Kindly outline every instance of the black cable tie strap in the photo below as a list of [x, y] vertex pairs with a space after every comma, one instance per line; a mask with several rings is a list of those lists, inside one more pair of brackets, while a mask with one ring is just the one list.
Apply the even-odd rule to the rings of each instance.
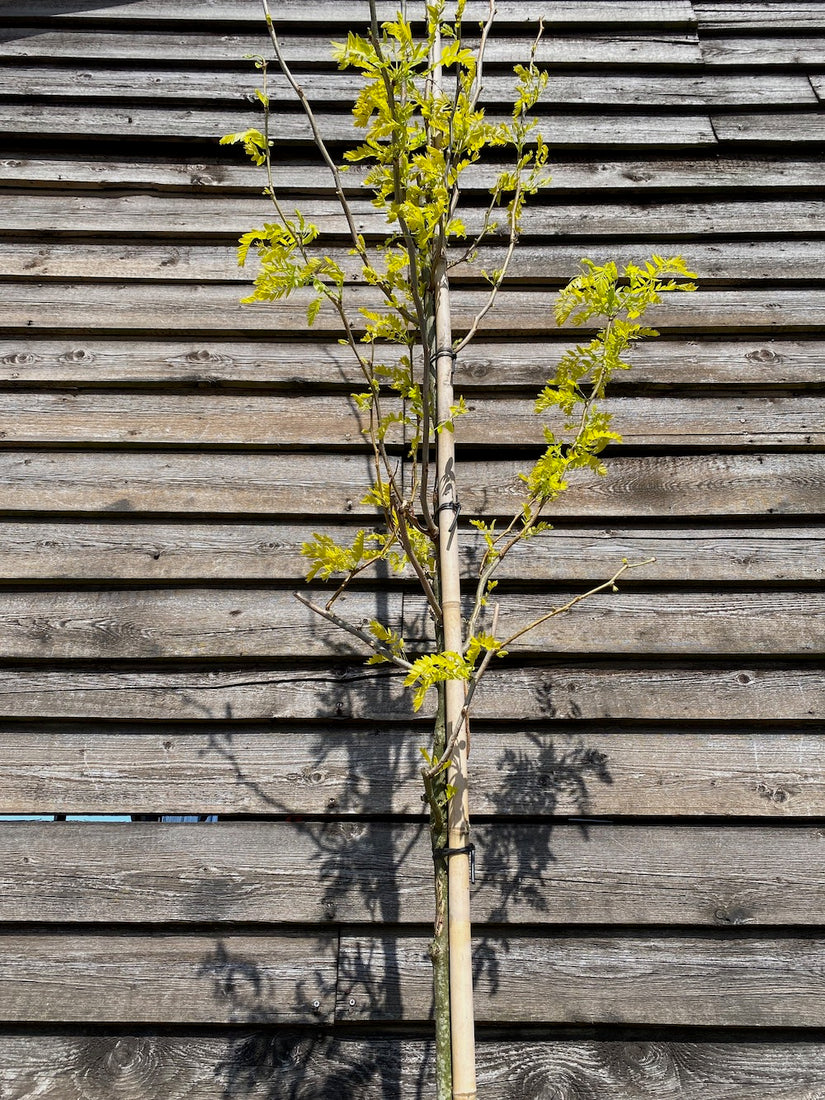
[[470, 882], [474, 885], [476, 881], [476, 874], [475, 845], [471, 843], [465, 846], [452, 848], [448, 847], [438, 848], [433, 851], [433, 858], [440, 857], [446, 860], [450, 857], [454, 855], [468, 854], [469, 858]]
[[457, 501], [447, 501], [439, 504], [435, 510], [436, 516], [443, 510], [449, 510], [454, 512], [457, 517], [461, 510], [461, 503]]
[[439, 358], [445, 355], [449, 355], [454, 362], [457, 358], [457, 353], [451, 346], [435, 349], [434, 358]]

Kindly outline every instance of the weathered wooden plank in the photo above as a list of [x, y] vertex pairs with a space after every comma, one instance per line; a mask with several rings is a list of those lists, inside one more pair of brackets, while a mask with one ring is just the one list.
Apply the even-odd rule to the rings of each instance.
[[[250, 454], [164, 454], [0, 452], [0, 509], [8, 512], [53, 513], [72, 512], [209, 514], [274, 516], [375, 515], [373, 510], [360, 503], [371, 482], [367, 456], [330, 454], [320, 464], [316, 454]], [[613, 457], [604, 478], [577, 470], [569, 480], [573, 491], [560, 497], [548, 511], [548, 517], [616, 517], [820, 514], [825, 486], [825, 457], [818, 454], [768, 454]], [[511, 515], [521, 507], [523, 463], [499, 461], [467, 467], [461, 491], [465, 514]]]
[[759, 36], [736, 35], [703, 36], [701, 46], [704, 63], [712, 65], [758, 66], [767, 68], [793, 65], [806, 66], [825, 66], [825, 38], [812, 35], [787, 36], [783, 35]]
[[[0, 812], [9, 814], [48, 813], [325, 814], [417, 814], [421, 812], [420, 746], [427, 738], [427, 730], [399, 725], [389, 735], [383, 724], [354, 728], [345, 724], [292, 725], [286, 730], [221, 722], [205, 725], [155, 724], [149, 733], [141, 724], [86, 723], [3, 724], [4, 781], [0, 791]], [[685, 732], [684, 728], [655, 726], [632, 731], [592, 724], [580, 730], [563, 723], [528, 727], [474, 722], [471, 757], [473, 814], [606, 816], [825, 817], [825, 783], [820, 732], [759, 730]]]
[[[239, 1030], [217, 1035], [145, 1032], [73, 1035], [64, 1031], [28, 1034], [17, 1031], [0, 1035], [0, 1079], [15, 1100], [55, 1100], [67, 1090], [98, 1100], [111, 1095], [127, 1100], [214, 1100], [216, 1087], [231, 1095], [241, 1082], [242, 1095], [250, 1100], [272, 1100], [273, 1066], [285, 1095], [308, 1086], [321, 1096], [325, 1090], [346, 1088], [347, 1100], [385, 1100], [390, 1087], [401, 1097], [412, 1097], [433, 1087], [432, 1043], [386, 1036], [377, 1039], [341, 1038], [279, 1028], [276, 1032]], [[491, 1042], [478, 1035], [476, 1050], [478, 1083], [486, 1100], [547, 1100], [553, 1089], [574, 1087], [592, 1100], [733, 1100], [758, 1086], [767, 1095], [795, 1100], [815, 1095], [825, 1087], [825, 1043], [808, 1040], [725, 1039], [713, 1042], [701, 1039], [636, 1040], [526, 1039]]]
[[[477, 943], [476, 1020], [483, 1022], [528, 1022], [686, 1025], [701, 1020], [704, 1025], [724, 1027], [823, 1026], [822, 971], [825, 943], [822, 939], [794, 937], [772, 940], [727, 936], [700, 938], [687, 935], [598, 937], [557, 934], [544, 939], [486, 936]], [[428, 948], [424, 939], [365, 935], [343, 936], [337, 1003], [338, 1020], [369, 1020], [426, 1019], [430, 1013], [431, 997]]]
[[809, 74], [809, 79], [819, 102], [825, 100], [825, 75], [819, 74]]
[[704, 30], [745, 30], [796, 31], [805, 29], [822, 31], [822, 11], [820, 3], [795, 0], [785, 0], [780, 4], [765, 2], [730, 3], [723, 0], [697, 0], [693, 5], [700, 27]]
[[[0, 338], [0, 382], [17, 386], [109, 386], [186, 384], [197, 388], [221, 386], [277, 386], [281, 388], [339, 385], [360, 388], [364, 379], [350, 349], [328, 342], [223, 339], [217, 334], [207, 339], [136, 339], [61, 337]], [[793, 339], [774, 337], [711, 338], [699, 334], [691, 340], [670, 336], [633, 348], [633, 372], [613, 379], [618, 390], [626, 383], [705, 386], [724, 385], [772, 387], [822, 382], [825, 341], [809, 337]], [[465, 391], [492, 388], [506, 396], [515, 386], [537, 392], [554, 373], [560, 358], [573, 344], [560, 336], [523, 342], [474, 340], [456, 362], [456, 384]]]
[[[564, 284], [578, 271], [583, 252], [595, 262], [636, 263], [652, 254], [665, 255], [678, 251], [690, 269], [700, 274], [703, 289], [719, 282], [792, 279], [822, 282], [821, 241], [790, 238], [784, 241], [720, 240], [715, 242], [658, 240], [626, 242], [587, 241], [586, 245], [525, 242], [515, 253], [508, 270], [508, 281]], [[99, 279], [216, 282], [234, 282], [250, 287], [256, 266], [238, 267], [236, 246], [220, 243], [211, 246], [150, 241], [98, 243], [40, 239], [36, 241], [11, 240], [0, 243], [0, 264], [6, 277], [37, 280], [45, 278], [71, 279], [79, 283]], [[505, 248], [482, 247], [474, 263], [457, 263], [450, 271], [454, 285], [481, 279], [481, 271], [500, 267]], [[333, 247], [325, 251], [355, 282], [361, 279], [361, 264], [345, 249]]]
[[[25, 58], [51, 61], [64, 59], [134, 61], [187, 61], [196, 56], [200, 63], [225, 62], [241, 64], [247, 56], [271, 55], [271, 44], [264, 33], [203, 34], [189, 29], [173, 31], [141, 28], [132, 32], [52, 29], [30, 24], [0, 29], [0, 58]], [[550, 65], [654, 65], [666, 67], [701, 65], [702, 55], [695, 33], [672, 31], [659, 32], [650, 29], [640, 32], [545, 35], [538, 44], [536, 61]], [[329, 44], [324, 35], [311, 36], [284, 33], [282, 37], [283, 51], [290, 64], [334, 67]], [[510, 65], [524, 62], [529, 57], [535, 34], [500, 38], [493, 35], [487, 45], [485, 60], [488, 65]], [[474, 39], [469, 35], [465, 41], [472, 46]]]
[[[7, 335], [13, 332], [53, 333], [63, 331], [83, 333], [127, 332], [157, 336], [158, 328], [174, 334], [223, 332], [268, 337], [273, 333], [307, 333], [306, 310], [313, 292], [299, 289], [287, 301], [239, 303], [239, 288], [232, 284], [164, 284], [118, 283], [74, 285], [23, 282], [6, 286], [3, 325]], [[825, 322], [825, 290], [817, 289], [721, 289], [669, 297], [651, 308], [645, 319], [661, 330], [716, 332], [729, 329], [818, 331]], [[559, 333], [548, 291], [506, 289], [499, 294], [495, 307], [482, 321], [482, 332], [507, 336]], [[484, 290], [458, 289], [452, 295], [454, 330], [465, 331], [489, 298]], [[365, 324], [358, 310], [381, 306], [373, 287], [349, 287], [344, 301], [356, 332]], [[340, 331], [340, 317], [330, 304], [324, 304], [313, 327], [320, 335]]]
[[[110, 106], [103, 112], [99, 106], [28, 103], [24, 113], [14, 104], [0, 102], [0, 133], [20, 135], [55, 135], [79, 138], [114, 136], [124, 138], [167, 137], [172, 133], [188, 138], [216, 140], [228, 133], [261, 126], [261, 113], [257, 110], [238, 106], [206, 109], [191, 107]], [[558, 113], [541, 115], [541, 127], [552, 147], [584, 147], [593, 145], [643, 147], [715, 146], [716, 138], [708, 117], [704, 114], [610, 115], [599, 112], [591, 115]], [[278, 133], [280, 142], [309, 142], [312, 136], [309, 124], [303, 115], [273, 110], [270, 120], [271, 133]], [[360, 132], [349, 115], [318, 113], [317, 122], [327, 141], [352, 143], [358, 140]], [[497, 115], [489, 113], [490, 121], [496, 121]]]
[[[240, 234], [265, 222], [270, 212], [264, 197], [204, 194], [107, 194], [94, 191], [73, 194], [36, 192], [7, 194], [0, 210], [0, 230], [15, 234], [85, 234], [97, 239], [117, 235], [137, 238], [153, 236], [172, 237], [176, 245], [208, 236], [225, 236], [232, 245]], [[698, 202], [584, 203], [544, 206], [528, 204], [523, 217], [523, 233], [530, 236], [587, 238], [613, 236], [665, 239], [672, 235], [696, 240], [708, 235], [753, 237], [760, 232], [801, 236], [821, 235], [825, 226], [825, 202], [819, 198], [771, 200], [726, 200]], [[336, 201], [319, 197], [300, 204], [305, 215], [325, 234], [347, 235], [346, 225]], [[352, 200], [353, 219], [359, 231], [383, 238], [387, 223], [366, 198]], [[468, 231], [481, 224], [479, 206], [463, 210]]]
[[[289, 590], [186, 588], [181, 589], [117, 590], [66, 592], [0, 591], [0, 649], [6, 659], [123, 659], [340, 657], [370, 655], [366, 645], [301, 605]], [[568, 613], [541, 624], [506, 648], [518, 654], [611, 654], [622, 657], [650, 654], [707, 655], [817, 655], [825, 649], [825, 595], [813, 591], [734, 591], [646, 593], [624, 592], [595, 594]], [[354, 625], [379, 619], [403, 635], [412, 653], [434, 645], [432, 628], [423, 598], [413, 594], [351, 591], [337, 600], [336, 612]], [[498, 634], [504, 640], [584, 592], [583, 588], [565, 592], [509, 594], [501, 600]], [[657, 579], [655, 562], [633, 573], [636, 580]], [[307, 594], [322, 606], [328, 593], [309, 590]], [[468, 595], [464, 614], [469, 615], [473, 605]]]
[[[590, 105], [659, 107], [748, 106], [756, 107], [816, 104], [816, 96], [808, 78], [804, 74], [780, 73], [751, 74], [714, 72], [704, 75], [676, 75], [654, 71], [637, 73], [617, 72], [566, 74], [551, 74], [538, 102], [545, 108], [554, 105]], [[76, 100], [91, 97], [128, 100], [132, 104], [155, 100], [204, 105], [219, 100], [237, 100], [245, 109], [261, 79], [256, 70], [218, 69], [195, 71], [167, 68], [132, 67], [128, 70], [71, 66], [50, 68], [8, 65], [4, 71], [3, 97], [64, 97]], [[336, 104], [343, 108], [357, 96], [360, 77], [347, 71], [314, 73], [310, 87], [313, 104]], [[484, 82], [483, 104], [513, 104], [515, 78], [492, 73]], [[269, 94], [273, 102], [288, 103], [293, 97], [288, 83], [277, 71], [268, 76]]]
[[[255, 667], [186, 671], [97, 671], [18, 667], [0, 670], [0, 717], [40, 719], [93, 718], [140, 720], [210, 720], [349, 719], [408, 721], [412, 716], [411, 703], [399, 676], [358, 665], [278, 669]], [[658, 720], [821, 721], [825, 713], [825, 674], [815, 666], [756, 661], [743, 664], [664, 663], [571, 663], [520, 667], [492, 665], [475, 696], [474, 710], [478, 720]]]
[[712, 114], [711, 119], [714, 132], [720, 142], [757, 142], [793, 144], [821, 142], [825, 140], [825, 113], [803, 112], [795, 113], [771, 111], [754, 114]]
[[336, 967], [335, 938], [324, 933], [297, 935], [171, 935], [51, 935], [6, 933], [0, 936], [0, 1016], [7, 1021], [32, 1022], [233, 1023], [253, 1017], [260, 1022], [321, 1022], [333, 1014]]
[[[0, 434], [5, 445], [25, 444], [82, 443], [92, 445], [132, 445], [307, 446], [364, 447], [363, 430], [369, 422], [348, 397], [269, 394], [237, 396], [118, 394], [101, 393], [83, 394], [19, 392], [0, 394], [0, 418], [7, 427]], [[621, 433], [624, 443], [637, 446], [752, 447], [822, 446], [825, 441], [825, 400], [821, 397], [746, 396], [681, 398], [664, 396], [650, 397], [615, 397], [604, 402], [603, 409], [615, 417], [611, 426]], [[533, 399], [472, 397], [467, 400], [468, 415], [455, 424], [457, 444], [499, 446], [544, 446], [542, 422], [555, 423], [561, 431], [562, 417], [535, 415]], [[404, 437], [400, 428], [387, 434], [387, 443], [400, 443]], [[396, 407], [389, 399], [383, 407], [388, 411]], [[157, 324], [157, 315], [146, 318]]]
[[[355, 536], [353, 526], [316, 522], [312, 525], [221, 523], [108, 523], [0, 521], [0, 573], [7, 581], [26, 580], [59, 581], [83, 580], [163, 582], [181, 580], [302, 581], [308, 563], [300, 551], [314, 530], [345, 544]], [[818, 527], [783, 527], [747, 530], [704, 526], [697, 529], [604, 528], [566, 529], [557, 526], [554, 531], [535, 536], [528, 545], [517, 546], [502, 562], [497, 573], [501, 579], [556, 582], [597, 581], [613, 573], [621, 559], [639, 560], [652, 555], [657, 559], [651, 577], [658, 582], [744, 583], [821, 580], [825, 572], [825, 533]], [[475, 576], [485, 546], [477, 530], [462, 529], [462, 569], [466, 579]]]
[[[54, 22], [60, 25], [92, 21], [99, 25], [147, 22], [156, 25], [181, 23], [193, 26], [228, 23], [261, 25], [261, 9], [253, 0], [198, 0], [186, 5], [168, 0], [132, 0], [126, 5], [100, 3], [91, 11], [79, 5], [75, 11], [59, 0], [38, 0], [37, 8], [19, 0], [4, 0], [1, 13], [7, 18]], [[696, 21], [689, 0], [656, 0], [641, 6], [628, 0], [570, 0], [561, 8], [542, 0], [527, 6], [520, 0], [499, 0], [496, 6], [496, 25], [532, 23], [542, 17], [548, 27], [617, 24], [693, 27]], [[300, 0], [279, 0], [275, 18], [278, 23], [307, 24], [314, 29], [332, 23], [364, 27], [367, 18], [342, 0], [316, 0], [310, 9]], [[488, 7], [484, 0], [470, 0], [466, 7], [464, 17], [467, 24], [473, 24], [488, 14]], [[394, 18], [398, 9], [393, 0], [379, 0], [375, 10], [380, 21]], [[416, 19], [417, 9], [410, 9], [409, 18]]]
[[[261, 923], [271, 925], [347, 923], [420, 923], [432, 905], [432, 852], [426, 826], [352, 823], [221, 823], [212, 827], [192, 825], [0, 822], [0, 919], [17, 923]], [[825, 917], [825, 902], [816, 866], [822, 849], [821, 829], [624, 826], [518, 825], [504, 819], [474, 829], [478, 874], [472, 894], [474, 924], [610, 924], [778, 925], [817, 926]]]
[[[716, 156], [709, 158], [694, 150], [690, 158], [645, 160], [622, 155], [604, 159], [567, 161], [553, 159], [553, 192], [617, 190], [640, 192], [656, 190], [684, 193], [687, 189], [711, 187], [718, 192], [737, 191], [744, 187], [763, 193], [775, 188], [817, 188], [821, 180], [821, 165], [818, 159], [796, 155], [790, 159], [780, 156], [757, 154], [744, 157]], [[120, 186], [134, 190], [139, 188], [211, 190], [223, 190], [260, 195], [264, 185], [260, 169], [224, 158], [220, 161], [208, 158], [190, 164], [182, 149], [179, 160], [138, 157], [125, 161], [89, 153], [81, 159], [24, 153], [0, 158], [0, 186], [44, 187], [55, 184], [94, 188]], [[331, 194], [331, 180], [313, 165], [273, 165], [276, 190], [307, 194]], [[463, 177], [465, 191], [486, 189], [492, 181], [493, 167], [470, 168]], [[353, 165], [344, 183], [356, 194], [363, 174]]]

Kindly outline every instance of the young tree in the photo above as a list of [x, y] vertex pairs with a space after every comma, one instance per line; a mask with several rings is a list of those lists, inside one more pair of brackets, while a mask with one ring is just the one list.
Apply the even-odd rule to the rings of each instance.
[[[403, 14], [379, 26], [374, 0], [369, 0], [369, 26], [364, 36], [351, 33], [333, 49], [340, 67], [356, 69], [363, 76], [352, 114], [365, 139], [344, 160], [367, 165], [364, 182], [384, 220], [384, 238], [370, 241], [358, 231], [341, 172], [329, 150], [307, 96], [289, 68], [267, 2], [262, 1], [275, 59], [306, 113], [317, 148], [329, 172], [348, 231], [351, 255], [374, 294], [374, 303], [353, 309], [345, 267], [322, 248], [318, 228], [297, 211], [287, 211], [273, 186], [267, 62], [256, 58], [262, 76], [263, 129], [230, 134], [222, 142], [241, 142], [253, 161], [264, 168], [275, 219], [241, 237], [239, 263], [254, 249], [260, 266], [249, 301], [279, 300], [299, 290], [307, 294], [307, 323], [312, 325], [324, 304], [337, 312], [343, 337], [364, 377], [364, 388], [353, 395], [372, 460], [372, 485], [363, 502], [375, 506], [379, 527], [359, 530], [347, 545], [318, 532], [304, 546], [309, 580], [339, 581], [324, 605], [295, 594], [312, 611], [358, 638], [371, 650], [369, 664], [388, 662], [402, 670], [417, 711], [431, 688], [437, 691], [432, 743], [423, 748], [422, 782], [434, 855], [435, 924], [431, 950], [434, 973], [437, 1100], [475, 1098], [475, 1081], [469, 899], [474, 850], [470, 841], [467, 764], [468, 718], [476, 689], [489, 665], [524, 634], [594, 593], [613, 588], [624, 573], [645, 563], [623, 560], [610, 579], [560, 606], [547, 609], [509, 638], [497, 634], [498, 606], [490, 600], [499, 566], [516, 546], [551, 528], [542, 517], [578, 468], [605, 474], [601, 451], [621, 439], [601, 403], [613, 372], [629, 368], [624, 356], [634, 343], [656, 333], [642, 324], [643, 313], [667, 291], [694, 289], [682, 259], [655, 256], [641, 266], [583, 261], [580, 273], [557, 295], [555, 319], [596, 330], [588, 342], [567, 351], [536, 401], [536, 412], [553, 414], [554, 426], [543, 426], [544, 452], [522, 476], [523, 498], [508, 524], [474, 518], [483, 550], [468, 610], [462, 615], [459, 562], [459, 501], [455, 449], [456, 422], [467, 407], [453, 392], [453, 366], [496, 301], [518, 241], [525, 200], [548, 182], [548, 148], [530, 114], [548, 80], [535, 61], [537, 38], [527, 64], [516, 66], [513, 105], [508, 118], [489, 119], [480, 105], [485, 51], [495, 13], [493, 1], [471, 49], [465, 39], [463, 0], [448, 20], [444, 0], [423, 4], [417, 26]], [[334, 605], [352, 581], [380, 562], [415, 576], [427, 603], [431, 637], [408, 640], [389, 623], [373, 620], [367, 628], [341, 617]], [[485, 299], [466, 331], [454, 336], [450, 304], [450, 271], [458, 264], [477, 263], [480, 245], [489, 238], [503, 246], [498, 268], [482, 274], [489, 286]], [[508, 166], [495, 172], [487, 208], [473, 226], [460, 215], [463, 177], [492, 146], [507, 150]]]

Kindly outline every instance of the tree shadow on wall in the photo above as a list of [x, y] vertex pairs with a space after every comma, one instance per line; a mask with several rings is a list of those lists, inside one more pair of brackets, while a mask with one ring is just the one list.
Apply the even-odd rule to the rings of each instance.
[[[247, 770], [233, 743], [231, 711], [223, 715], [230, 726], [214, 736], [211, 748], [230, 766], [238, 784], [249, 786], [271, 813], [290, 817], [293, 829], [309, 844], [327, 927], [332, 933], [343, 923], [361, 926], [354, 947], [338, 955], [337, 1002], [346, 1006], [349, 991], [357, 991], [358, 1022], [373, 1022], [373, 1028], [405, 1019], [402, 974], [392, 933], [405, 926], [426, 923], [432, 910], [430, 836], [419, 818], [398, 821], [392, 789], [416, 781], [420, 768], [417, 746], [395, 733], [393, 721], [385, 723], [383, 736], [370, 733], [369, 774], [363, 769], [364, 729], [353, 720], [398, 718], [398, 676], [349, 666], [331, 670], [327, 686], [320, 686], [317, 698], [317, 720], [331, 723], [337, 761], [343, 744], [350, 784], [336, 802], [333, 820], [295, 820], [295, 806], [274, 799]], [[496, 789], [486, 795], [498, 819], [475, 827], [473, 838], [478, 850], [478, 881], [476, 887], [475, 983], [484, 995], [498, 991], [509, 943], [505, 928], [512, 921], [552, 921], [553, 837], [555, 815], [587, 817], [593, 783], [612, 783], [607, 759], [580, 734], [550, 732], [546, 722], [520, 731], [495, 760]], [[204, 963], [203, 975], [219, 985], [222, 999], [230, 1001], [232, 1023], [253, 1028], [231, 1038], [217, 1072], [222, 1100], [338, 1100], [424, 1098], [432, 1092], [431, 1044], [421, 1042], [422, 1057], [414, 1067], [403, 1065], [402, 1044], [386, 1037], [370, 1042], [344, 1038], [318, 1016], [303, 1026], [283, 1026], [258, 993], [264, 979], [256, 959], [235, 957], [222, 946]], [[306, 769], [323, 771], [330, 752], [330, 738], [321, 733], [310, 744]], [[587, 824], [577, 825], [586, 840]]]

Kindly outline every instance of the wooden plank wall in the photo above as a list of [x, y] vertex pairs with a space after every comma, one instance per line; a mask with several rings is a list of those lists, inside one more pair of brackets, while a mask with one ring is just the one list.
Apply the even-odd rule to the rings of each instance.
[[[420, 816], [416, 747], [424, 738], [392, 676], [368, 673], [346, 638], [310, 620], [293, 599], [302, 538], [364, 522], [365, 459], [347, 397], [354, 375], [328, 318], [307, 335], [300, 307], [240, 307], [248, 276], [235, 269], [234, 238], [266, 216], [261, 177], [216, 139], [253, 121], [254, 74], [243, 55], [266, 48], [253, 0], [4, 0], [2, 31], [0, 545], [0, 811], [5, 814], [220, 814], [218, 824], [0, 822], [0, 1096], [17, 1099], [384, 1098], [429, 1096], [427, 924], [430, 864]], [[584, 481], [557, 507], [557, 530], [507, 571], [503, 609], [513, 624], [605, 577], [623, 557], [657, 556], [615, 595], [590, 601], [548, 633], [533, 635], [481, 693], [471, 759], [479, 861], [475, 903], [481, 1094], [486, 1100], [811, 1097], [825, 1095], [823, 979], [825, 964], [823, 681], [823, 193], [825, 40], [818, 3], [563, 3], [502, 0], [488, 84], [491, 112], [504, 107], [511, 63], [524, 57], [538, 13], [548, 21], [539, 56], [552, 73], [541, 108], [554, 159], [554, 187], [532, 206], [511, 287], [457, 374], [477, 418], [459, 423], [465, 513], [504, 515], [539, 436], [529, 401], [569, 338], [552, 324], [550, 298], [584, 255], [625, 259], [680, 250], [701, 276], [701, 290], [657, 312], [663, 335], [616, 390], [615, 407], [624, 439], [604, 480]], [[354, 81], [330, 64], [326, 42], [364, 14], [349, 0], [278, 0], [284, 40], [336, 148], [352, 136], [347, 103]], [[343, 250], [340, 219], [294, 103], [283, 93], [277, 181]], [[420, 605], [402, 580], [389, 596], [365, 586], [347, 598], [354, 617], [380, 611], [419, 631]], [[455, 300], [463, 318], [480, 298], [476, 270], [461, 270]], [[377, 231], [369, 203], [354, 198], [365, 233]]]

